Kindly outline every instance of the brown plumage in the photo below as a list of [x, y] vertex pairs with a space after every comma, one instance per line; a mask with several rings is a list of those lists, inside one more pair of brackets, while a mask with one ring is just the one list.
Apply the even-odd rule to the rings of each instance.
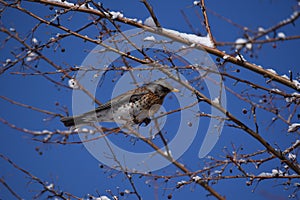
[[172, 87], [169, 83], [162, 79], [160, 79], [153, 82], [147, 84], [141, 87], [131, 90], [112, 99], [106, 103], [100, 106], [94, 110], [88, 112], [77, 116], [66, 117], [60, 118], [66, 127], [74, 126], [78, 126], [95, 122], [116, 122], [124, 124], [143, 124], [148, 125], [151, 121], [151, 117], [157, 112], [159, 108], [162, 104], [166, 95], [171, 92], [177, 92], [178, 90]]

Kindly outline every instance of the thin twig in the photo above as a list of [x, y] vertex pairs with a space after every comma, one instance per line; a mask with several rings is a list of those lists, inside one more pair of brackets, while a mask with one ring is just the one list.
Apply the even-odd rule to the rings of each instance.
[[6, 187], [7, 189], [15, 198], [19, 200], [23, 200], [23, 198], [22, 198], [8, 185], [3, 178], [0, 178], [0, 182], [4, 185], [5, 189]]
[[201, 0], [200, 4], [204, 19], [204, 23], [206, 28], [206, 30], [208, 34], [210, 39], [214, 46], [214, 48], [216, 43], [215, 41], [211, 31], [210, 25], [208, 19], [207, 13], [206, 11], [206, 7], [204, 1], [205, 0]]
[[54, 116], [64, 117], [63, 116], [62, 114], [54, 113], [49, 111], [34, 107], [30, 105], [24, 104], [13, 100], [9, 98], [4, 96], [0, 96], [0, 98], [1, 98], [9, 102], [10, 103], [23, 107], [33, 110], [43, 113]]
[[141, 0], [141, 1], [145, 6], [148, 10], [155, 24], [158, 28], [161, 28], [161, 26], [156, 16], [152, 7], [147, 0]]

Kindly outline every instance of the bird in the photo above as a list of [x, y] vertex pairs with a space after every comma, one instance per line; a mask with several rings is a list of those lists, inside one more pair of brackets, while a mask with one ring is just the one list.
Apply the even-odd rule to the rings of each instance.
[[126, 92], [112, 99], [93, 110], [82, 114], [81, 115], [64, 117], [61, 118], [61, 122], [67, 127], [76, 127], [90, 124], [96, 122], [117, 122], [122, 124], [131, 125], [140, 125], [144, 124], [146, 127], [151, 121], [151, 117], [158, 111], [160, 107], [163, 103], [165, 96], [171, 92], [179, 92], [179, 90], [175, 88], [169, 83], [164, 79], [159, 79], [152, 82], [146, 84], [142, 86]]

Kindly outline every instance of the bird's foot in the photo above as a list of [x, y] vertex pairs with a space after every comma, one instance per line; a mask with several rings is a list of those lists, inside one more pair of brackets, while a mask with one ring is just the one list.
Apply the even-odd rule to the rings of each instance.
[[145, 127], [148, 126], [148, 125], [151, 121], [151, 119], [147, 117], [148, 118], [145, 118], [141, 123], [140, 121], [139, 125], [140, 127], [143, 123]]

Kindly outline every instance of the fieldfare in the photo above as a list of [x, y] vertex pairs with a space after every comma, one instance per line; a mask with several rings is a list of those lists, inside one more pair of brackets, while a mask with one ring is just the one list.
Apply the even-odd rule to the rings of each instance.
[[77, 116], [64, 117], [60, 119], [66, 127], [77, 126], [90, 124], [94, 122], [117, 122], [123, 124], [131, 125], [138, 124], [138, 125], [145, 124], [146, 127], [151, 121], [150, 117], [151, 118], [159, 109], [163, 102], [166, 95], [171, 92], [178, 92], [179, 90], [173, 87], [167, 82], [163, 79], [159, 79], [155, 81], [148, 83], [141, 87], [131, 90], [112, 99], [106, 103], [93, 110]]

